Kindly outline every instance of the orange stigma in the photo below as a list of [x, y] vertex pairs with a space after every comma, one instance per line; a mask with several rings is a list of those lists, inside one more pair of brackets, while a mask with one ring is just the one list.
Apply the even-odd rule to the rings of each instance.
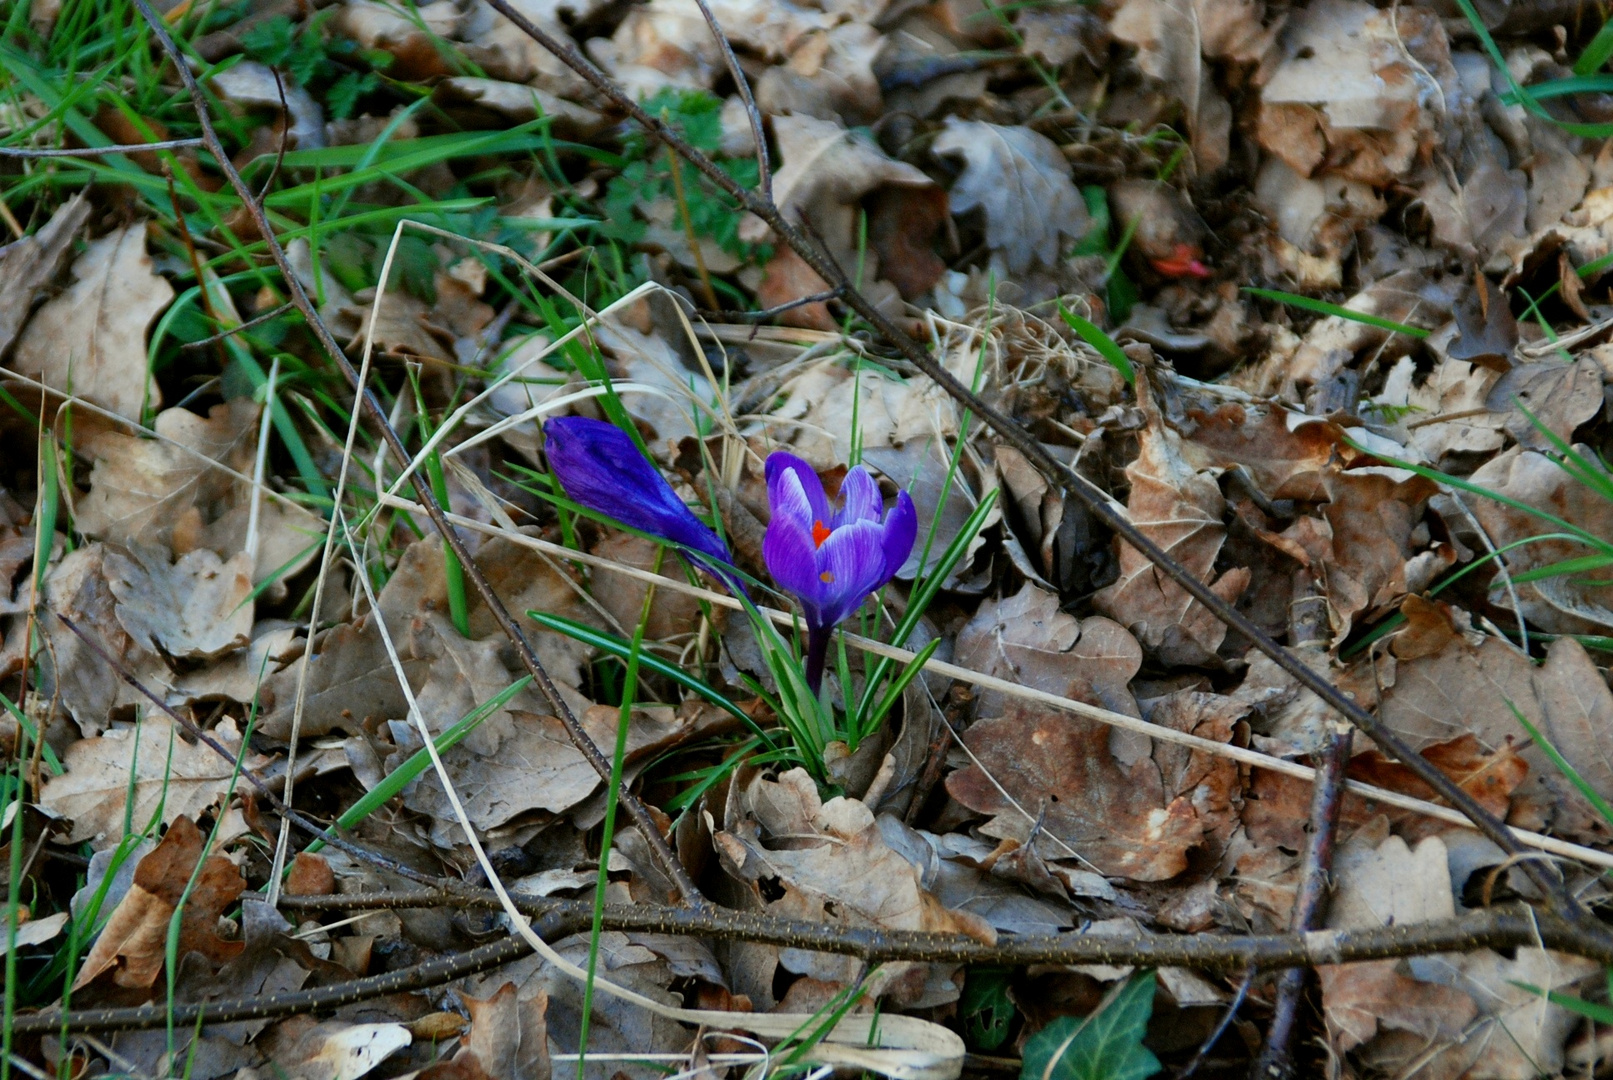
[[827, 527], [820, 521], [814, 521], [812, 533], [815, 548], [821, 547], [824, 542], [831, 534], [831, 529]]

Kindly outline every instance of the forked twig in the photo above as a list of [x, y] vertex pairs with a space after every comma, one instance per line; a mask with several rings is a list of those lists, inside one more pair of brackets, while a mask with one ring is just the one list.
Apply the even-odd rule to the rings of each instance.
[[[1464, 815], [1484, 834], [1510, 855], [1520, 853], [1519, 845], [1501, 821], [1380, 721], [1268, 635], [1163, 550], [1111, 504], [1109, 496], [1051, 454], [1027, 430], [965, 386], [855, 288], [834, 259], [811, 240], [803, 226], [788, 220], [772, 198], [742, 186], [668, 125], [646, 112], [628, 93], [574, 47], [555, 38], [521, 14], [508, 0], [488, 0], [489, 4], [584, 79], [588, 84], [704, 174], [712, 183], [758, 217], [830, 286], [841, 291], [841, 299], [917, 368], [963, 406], [971, 410], [1064, 491], [1080, 500], [1104, 525], [1141, 553], [1221, 622], [1244, 636], [1302, 685], [1343, 716]], [[1604, 932], [1567, 888], [1557, 869], [1529, 860], [1523, 867], [1556, 909], [1599, 933]]]
[[[411, 458], [374, 394], [360, 383], [358, 374], [310, 300], [262, 208], [234, 166], [211, 121], [205, 95], [162, 19], [152, 9], [148, 0], [134, 0], [137, 8], [176, 70], [190, 96], [206, 146], [249, 213], [283, 277], [287, 289], [314, 337], [352, 386], [360, 409], [368, 414], [398, 465], [407, 466]], [[454, 529], [447, 522], [426, 479], [418, 471], [410, 478], [418, 499], [502, 632], [507, 636], [541, 694], [580, 752], [602, 778], [609, 779], [611, 766], [584, 731], [543, 666], [524, 633], [491, 586]], [[621, 804], [644, 835], [655, 861], [687, 901], [698, 906], [707, 904], [662, 834], [654, 816], [636, 795], [625, 786], [618, 794]]]

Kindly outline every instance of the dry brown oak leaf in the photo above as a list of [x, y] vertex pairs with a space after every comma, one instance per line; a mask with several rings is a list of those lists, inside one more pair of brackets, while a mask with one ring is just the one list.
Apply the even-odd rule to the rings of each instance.
[[[151, 819], [161, 804], [163, 822], [171, 822], [182, 816], [197, 816], [215, 805], [231, 787], [236, 764], [208, 746], [189, 742], [165, 716], [157, 715], [144, 718], [136, 728], [120, 728], [70, 745], [65, 758], [66, 772], [45, 782], [39, 802], [52, 812], [72, 819], [71, 843], [89, 842], [98, 849], [116, 843], [122, 836], [125, 817], [141, 825]], [[214, 739], [233, 755], [239, 751], [241, 738], [233, 720], [226, 719], [211, 732]], [[248, 752], [241, 763], [243, 771], [256, 770], [269, 762], [264, 756]], [[131, 793], [135, 805], [125, 810]]]
[[[1039, 848], [1046, 858], [1067, 857], [1071, 851], [1106, 875], [1142, 881], [1164, 881], [1186, 870], [1188, 852], [1207, 841], [1207, 831], [1225, 835], [1236, 816], [1232, 796], [1239, 776], [1235, 763], [1166, 745], [1146, 746], [1151, 740], [1120, 733], [1098, 721], [1010, 700], [1001, 717], [976, 722], [963, 736], [977, 763], [949, 775], [946, 790], [968, 809], [994, 816], [980, 830], [990, 836], [1028, 842], [1036, 821], [1051, 840], [1040, 841]], [[1200, 694], [1214, 701], [1164, 710], [1157, 719], [1196, 735], [1226, 742], [1245, 706], [1229, 699]]]
[[529, 998], [521, 999], [515, 983], [507, 982], [487, 998], [461, 997], [471, 1018], [470, 1031], [464, 1036], [462, 1046], [452, 1059], [440, 1060], [418, 1076], [420, 1080], [550, 1080], [551, 1068], [548, 1045], [546, 1015], [549, 1003], [548, 995], [541, 990]]
[[206, 844], [204, 835], [188, 817], [177, 817], [158, 846], [142, 858], [135, 871], [133, 885], [116, 907], [73, 984], [75, 994], [105, 974], [111, 985], [126, 991], [149, 991], [164, 966], [170, 921], [183, 896], [185, 902], [179, 925], [178, 956], [194, 952], [219, 966], [237, 957], [245, 947], [243, 942], [227, 940], [218, 936], [218, 918], [237, 901], [247, 884], [239, 868], [224, 856], [210, 855], [204, 860], [188, 897], [184, 895]]
[[140, 222], [93, 241], [73, 265], [74, 285], [39, 310], [23, 330], [10, 364], [14, 370], [37, 378], [59, 392], [70, 392], [130, 419], [139, 420], [145, 407], [160, 404], [161, 394], [149, 370], [146, 340], [147, 325], [171, 302], [175, 290], [156, 272], [146, 249], [146, 225]]

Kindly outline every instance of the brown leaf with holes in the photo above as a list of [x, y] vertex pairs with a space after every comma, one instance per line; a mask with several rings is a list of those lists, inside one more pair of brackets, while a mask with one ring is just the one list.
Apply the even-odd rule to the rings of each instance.
[[[179, 927], [178, 956], [196, 952], [215, 964], [224, 964], [241, 953], [245, 944], [218, 936], [218, 919], [239, 897], [247, 884], [238, 867], [220, 854], [202, 858], [206, 838], [187, 816], [173, 821], [161, 843], [141, 859], [135, 870], [134, 883], [112, 913], [73, 984], [75, 994], [104, 976], [108, 986], [118, 988], [107, 995], [122, 1000], [144, 1000], [163, 968], [171, 919], [183, 896], [186, 900]], [[203, 864], [188, 897], [184, 895], [199, 861]]]

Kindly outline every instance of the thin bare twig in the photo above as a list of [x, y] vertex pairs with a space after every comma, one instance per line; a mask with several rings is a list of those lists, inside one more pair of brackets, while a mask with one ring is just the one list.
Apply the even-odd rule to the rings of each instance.
[[755, 145], [755, 154], [758, 167], [758, 191], [762, 198], [772, 202], [772, 179], [762, 117], [753, 97], [747, 78], [738, 62], [730, 41], [720, 26], [706, 0], [695, 0], [723, 56], [725, 64], [733, 80], [746, 112]]
[[1245, 973], [1240, 981], [1232, 1002], [1228, 1005], [1215, 1029], [1206, 1037], [1192, 1059], [1176, 1075], [1176, 1080], [1186, 1080], [1193, 1075], [1208, 1057], [1236, 1016], [1246, 999], [1253, 982], [1256, 972], [1252, 970]]
[[773, 317], [799, 307], [835, 299], [840, 296], [840, 289], [831, 289], [798, 298], [772, 307], [754, 311], [706, 310], [697, 310], [697, 314], [706, 319], [716, 318], [731, 321], [741, 321], [760, 320]]
[[139, 144], [123, 144], [100, 147], [66, 148], [33, 148], [0, 146], [0, 157], [29, 158], [86, 157], [135, 153], [162, 150], [169, 150], [200, 146], [205, 142], [200, 138], [182, 138]]
[[194, 350], [206, 347], [234, 335], [261, 325], [268, 322], [292, 309], [294, 304], [287, 302], [229, 329], [199, 340], [183, 344], [181, 350]]
[[[1310, 811], [1310, 833], [1302, 866], [1302, 879], [1291, 910], [1290, 931], [1302, 935], [1315, 927], [1323, 915], [1330, 888], [1330, 874], [1344, 789], [1344, 779], [1351, 754], [1352, 730], [1346, 728], [1332, 733], [1324, 745], [1313, 790]], [[1251, 1080], [1288, 1080], [1295, 1075], [1292, 1054], [1293, 1030], [1307, 976], [1306, 968], [1289, 968], [1279, 975], [1274, 1013], [1261, 1054], [1250, 1070]]]
[[[281, 273], [292, 301], [303, 315], [312, 334], [355, 391], [357, 407], [368, 414], [389, 451], [402, 468], [408, 466], [411, 458], [373, 392], [361, 384], [355, 369], [310, 300], [262, 208], [231, 161], [212, 124], [206, 98], [162, 19], [152, 9], [148, 0], [135, 0], [135, 4], [187, 89], [201, 127], [203, 141], [251, 217]], [[410, 478], [417, 497], [502, 632], [506, 635], [552, 712], [559, 719], [573, 743], [598, 774], [608, 781], [611, 765], [584, 730], [538, 658], [530, 642], [473, 559], [461, 538], [443, 517], [443, 511], [423, 474], [417, 470]], [[707, 904], [663, 835], [657, 821], [643, 803], [625, 784], [618, 795], [621, 804], [644, 835], [658, 865], [688, 902], [698, 906]]]
[[[507, 0], [487, 0], [495, 8], [649, 132], [666, 143], [748, 211], [757, 215], [830, 286], [843, 290], [843, 300], [920, 371], [980, 418], [1063, 490], [1083, 502], [1104, 525], [1141, 553], [1221, 622], [1249, 639], [1256, 647], [1375, 742], [1389, 757], [1402, 763], [1446, 801], [1466, 815], [1480, 831], [1509, 854], [1520, 854], [1520, 847], [1501, 821], [1391, 730], [1212, 591], [1207, 584], [1167, 554], [1112, 504], [1109, 495], [1053, 456], [1032, 434], [952, 376], [922, 345], [899, 328], [850, 283], [843, 269], [770, 199], [745, 188], [669, 126], [646, 112], [631, 96], [574, 47], [559, 40], [528, 19]], [[1523, 864], [1530, 877], [1557, 909], [1598, 933], [1605, 933], [1570, 892], [1556, 868], [1532, 861]]]

